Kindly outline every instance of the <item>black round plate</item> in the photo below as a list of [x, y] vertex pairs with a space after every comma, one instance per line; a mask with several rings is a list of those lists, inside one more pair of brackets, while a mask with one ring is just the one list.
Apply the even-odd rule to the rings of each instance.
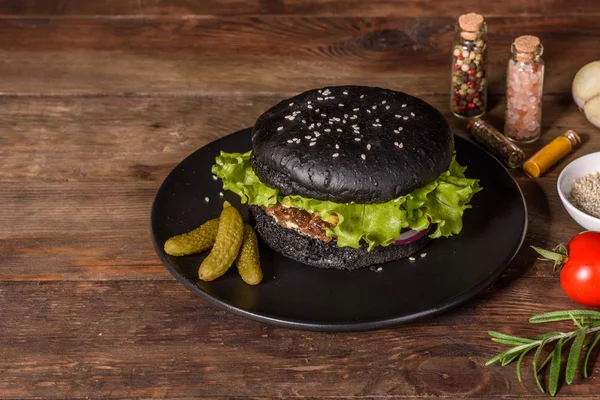
[[212, 282], [200, 282], [197, 275], [198, 266], [206, 254], [182, 257], [167, 256], [163, 250], [164, 242], [171, 236], [192, 230], [207, 220], [219, 216], [223, 201], [227, 200], [247, 218], [247, 207], [241, 204], [237, 195], [222, 190], [221, 181], [213, 179], [211, 167], [220, 151], [245, 152], [251, 148], [249, 128], [222, 138], [198, 150], [181, 162], [167, 177], [158, 191], [152, 208], [151, 227], [155, 249], [171, 274], [189, 289], [225, 309], [256, 320], [285, 327], [329, 331], [353, 331], [375, 329], [399, 324], [446, 310], [470, 299], [498, 277], [517, 253], [524, 239], [527, 226], [526, 205], [520, 188], [503, 166], [484, 150], [464, 139], [456, 137], [457, 161], [468, 166], [466, 176], [479, 179], [484, 189], [473, 197], [472, 208], [465, 212], [463, 231], [458, 236], [434, 240], [412, 261], [405, 259], [381, 265], [381, 272], [367, 268], [349, 272], [311, 267], [284, 257], [261, 243], [260, 252], [265, 279], [260, 285], [250, 286], [243, 283], [234, 266], [222, 277]]

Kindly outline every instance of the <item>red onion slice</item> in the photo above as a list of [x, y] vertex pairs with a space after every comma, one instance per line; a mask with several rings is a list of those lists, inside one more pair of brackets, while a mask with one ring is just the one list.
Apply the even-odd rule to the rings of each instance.
[[429, 228], [426, 229], [421, 231], [411, 230], [401, 233], [401, 235], [396, 239], [395, 244], [396, 245], [402, 245], [411, 243], [421, 238], [427, 234], [429, 230]]

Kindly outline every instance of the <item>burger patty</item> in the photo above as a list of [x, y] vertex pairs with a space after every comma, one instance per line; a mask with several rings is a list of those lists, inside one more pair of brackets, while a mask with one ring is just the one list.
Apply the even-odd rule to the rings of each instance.
[[258, 234], [266, 244], [280, 254], [302, 263], [322, 268], [333, 268], [343, 270], [352, 270], [376, 264], [384, 263], [413, 255], [432, 240], [429, 235], [425, 235], [414, 242], [403, 245], [377, 246], [369, 252], [365, 243], [361, 248], [339, 247], [334, 239], [327, 243], [300, 233], [293, 229], [287, 229], [276, 222], [275, 218], [266, 214], [263, 208], [256, 206], [249, 206], [249, 213], [255, 223], [255, 228]]
[[305, 235], [322, 241], [328, 243], [333, 239], [326, 234], [326, 229], [333, 229], [338, 223], [337, 217], [331, 216], [328, 221], [323, 221], [317, 213], [312, 214], [307, 211], [277, 203], [274, 207], [262, 207], [266, 214], [274, 218], [279, 225], [285, 228], [295, 230]]

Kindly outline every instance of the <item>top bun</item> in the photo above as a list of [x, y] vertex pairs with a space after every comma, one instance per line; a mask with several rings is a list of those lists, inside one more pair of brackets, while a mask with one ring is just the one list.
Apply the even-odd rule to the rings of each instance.
[[357, 86], [338, 86], [307, 91], [277, 104], [258, 118], [252, 133], [253, 156], [252, 161], [254, 171], [263, 183], [288, 195], [295, 195], [340, 203], [383, 203], [409, 193], [435, 179], [448, 168], [454, 151], [454, 141], [449, 125], [440, 112], [425, 102], [408, 94], [380, 88]]

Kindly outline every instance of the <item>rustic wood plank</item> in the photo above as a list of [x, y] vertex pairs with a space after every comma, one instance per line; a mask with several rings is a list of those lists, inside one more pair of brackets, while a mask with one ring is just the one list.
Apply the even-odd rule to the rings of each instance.
[[79, 15], [92, 16], [106, 15], [108, 16], [131, 15], [141, 15], [141, 5], [139, 1], [135, 0], [110, 0], [106, 1], [66, 0], [22, 0], [18, 1], [6, 0], [0, 0], [0, 15], [7, 17], [22, 16], [32, 17], [39, 16], [75, 16]]
[[[169, 93], [220, 94], [252, 92], [271, 93], [296, 92], [319, 86], [352, 83], [389, 87], [415, 93], [441, 93], [448, 87], [449, 49], [453, 33], [453, 18], [442, 17], [405, 18], [401, 17], [368, 18], [308, 17], [257, 17], [213, 18], [140, 19], [0, 19], [0, 73], [3, 77], [2, 94]], [[502, 93], [504, 89], [504, 74], [509, 46], [515, 37], [524, 33], [538, 34], [546, 47], [547, 74], [545, 87], [548, 93], [569, 92], [572, 77], [580, 66], [595, 59], [600, 29], [595, 17], [576, 17], [490, 18], [490, 87], [493, 92]]]
[[118, 185], [111, 183], [76, 182], [57, 185], [53, 183], [33, 183], [21, 186], [13, 184], [0, 183], [0, 190], [2, 197], [2, 211], [0, 211], [0, 239], [9, 237], [18, 238], [44, 237], [48, 238], [75, 237], [98, 235], [121, 238], [130, 237], [136, 238], [147, 235], [149, 212], [158, 185], [149, 182], [129, 185]]
[[174, 97], [164, 96], [153, 98], [141, 96], [131, 97], [54, 97], [0, 98], [0, 114], [6, 123], [0, 131], [0, 182], [21, 182], [28, 180], [53, 182], [110, 181], [151, 182], [150, 187], [158, 188], [159, 184], [179, 161], [197, 149], [218, 138], [235, 131], [251, 126], [259, 115], [282, 97], [274, 96], [231, 96], [223, 97]]
[[1, 0], [0, 5], [0, 16], [7, 16], [124, 16], [122, 15], [148, 17], [164, 15], [175, 16], [210, 15], [315, 15], [337, 16], [341, 15], [380, 16], [396, 15], [401, 16], [454, 16], [474, 10], [488, 16], [517, 15], [545, 15], [549, 14], [572, 15], [587, 15], [600, 13], [600, 8], [597, 3], [584, 0], [577, 0], [570, 2], [569, 7], [564, 8], [564, 2], [560, 0], [529, 1], [511, 0], [500, 2], [482, 2], [475, 0], [449, 1], [389, 0], [374, 0], [369, 2], [358, 0], [314, 0], [310, 1], [300, 0], [281, 0], [277, 1], [253, 0], [118, 0], [105, 0], [101, 2], [94, 2], [83, 0], [23, 0], [19, 1]]
[[118, 238], [96, 233], [87, 236], [64, 238], [53, 238], [47, 234], [32, 238], [20, 239], [16, 238], [0, 239], [0, 281], [44, 281], [67, 280], [136, 280], [140, 279], [171, 280], [171, 277], [156, 256], [149, 237], [148, 227], [141, 225], [135, 234], [124, 234]]
[[[523, 371], [528, 375], [522, 385], [516, 381], [515, 367], [484, 367], [485, 361], [505, 347], [488, 340], [487, 330], [498, 329], [511, 334], [532, 335], [544, 331], [544, 327], [527, 325], [526, 319], [532, 314], [555, 308], [573, 307], [554, 280], [536, 277], [507, 281], [501, 290], [491, 291], [457, 310], [429, 320], [392, 329], [363, 333], [326, 334], [274, 328], [221, 311], [189, 293], [175, 282], [96, 282], [0, 283], [0, 349], [0, 397], [78, 398], [102, 396], [108, 398], [153, 397], [266, 397], [363, 398], [368, 397], [403, 398], [425, 398], [433, 396], [464, 398], [488, 398], [504, 396], [515, 398], [536, 398], [541, 395], [529, 375], [529, 366]], [[591, 398], [596, 395], [600, 371], [600, 363], [595, 361], [592, 378], [562, 389], [561, 394], [568, 398]], [[569, 323], [557, 327], [569, 329]]]

